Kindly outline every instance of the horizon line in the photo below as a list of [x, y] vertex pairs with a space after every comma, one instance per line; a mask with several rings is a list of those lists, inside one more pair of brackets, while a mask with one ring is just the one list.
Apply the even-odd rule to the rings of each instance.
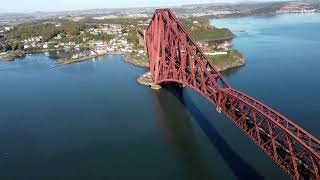
[[130, 9], [149, 8], [174, 8], [186, 6], [197, 5], [207, 5], [211, 4], [216, 5], [233, 4], [254, 3], [268, 3], [287, 2], [294, 2], [305, 1], [303, 0], [281, 0], [271, 1], [265, 0], [261, 1], [255, 0], [241, 0], [243, 1], [235, 2], [222, 2], [202, 3], [194, 3], [178, 5], [166, 6], [143, 6], [123, 7], [118, 7], [108, 8], [110, 7], [100, 8], [77, 9], [63, 10], [43, 10], [45, 11], [38, 10], [30, 11], [26, 10], [25, 12], [18, 10], [20, 11], [12, 11], [0, 12], [0, 16], [2, 14], [25, 14], [44, 13], [58, 13], [71, 12], [84, 11], [103, 10], [123, 10]]

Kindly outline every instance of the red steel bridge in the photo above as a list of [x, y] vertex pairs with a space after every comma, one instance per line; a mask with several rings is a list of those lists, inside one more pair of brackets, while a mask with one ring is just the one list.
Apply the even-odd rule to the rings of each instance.
[[232, 88], [217, 70], [209, 61], [183, 25], [170, 9], [159, 9], [155, 11], [148, 29], [145, 34], [145, 40], [149, 58], [150, 70], [154, 83], [159, 84], [171, 82], [190, 87], [205, 97], [216, 106], [218, 112], [222, 112], [233, 122], [280, 168], [293, 179], [320, 179], [320, 141], [302, 128], [281, 114], [255, 99], [247, 95]]

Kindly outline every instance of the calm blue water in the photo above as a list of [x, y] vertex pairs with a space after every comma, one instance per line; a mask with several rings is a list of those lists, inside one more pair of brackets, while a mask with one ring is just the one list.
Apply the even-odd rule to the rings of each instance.
[[[13, 62], [0, 62], [1, 99], [0, 104], [0, 179], [53, 179], [100, 179], [191, 179], [286, 179], [287, 177], [230, 121], [222, 114], [218, 114], [210, 103], [190, 89], [178, 89], [170, 85], [158, 92], [137, 84], [135, 79], [146, 70], [121, 62], [121, 56], [105, 56], [98, 59], [56, 68], [50, 68], [56, 63], [44, 54], [35, 54]], [[235, 48], [240, 49], [247, 59], [247, 66], [225, 73], [226, 79], [236, 88], [253, 96], [278, 110], [318, 137], [320, 128], [317, 116], [320, 104], [318, 72], [320, 54], [319, 23], [319, 15], [286, 15], [271, 17], [255, 17], [212, 20], [215, 25], [229, 27], [237, 33], [234, 43]]]
[[320, 111], [320, 83], [320, 74], [319, 70], [320, 64], [320, 14], [290, 14], [276, 16], [248, 17], [216, 20], [212, 20], [211, 23], [219, 27], [227, 27], [234, 31], [237, 36], [233, 42], [235, 48], [240, 50], [245, 56], [247, 60], [247, 65], [231, 75], [228, 79], [233, 86], [248, 93], [253, 96], [271, 106], [299, 124], [314, 135], [320, 138], [320, 122], [317, 115]]

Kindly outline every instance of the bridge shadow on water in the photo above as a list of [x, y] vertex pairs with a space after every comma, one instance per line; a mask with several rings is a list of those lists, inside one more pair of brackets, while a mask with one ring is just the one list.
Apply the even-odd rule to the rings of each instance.
[[173, 85], [165, 85], [164, 88], [174, 95], [186, 108], [188, 112], [192, 115], [193, 118], [214, 146], [225, 161], [228, 166], [231, 170], [234, 176], [238, 179], [244, 180], [251, 179], [257, 180], [264, 179], [258, 172], [243, 159], [239, 155], [239, 154], [232, 149], [232, 148], [220, 134], [210, 121], [205, 116], [192, 101], [190, 97], [183, 92], [183, 88], [178, 87]]

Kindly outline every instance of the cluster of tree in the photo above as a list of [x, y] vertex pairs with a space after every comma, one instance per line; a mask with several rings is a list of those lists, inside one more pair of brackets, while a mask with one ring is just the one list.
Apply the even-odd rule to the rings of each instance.
[[136, 34], [136, 31], [132, 30], [131, 29], [128, 33], [128, 34], [127, 38], [128, 42], [133, 43], [134, 46], [137, 47], [139, 43], [139, 40]]
[[196, 41], [213, 41], [220, 40], [229, 39], [233, 38], [234, 35], [229, 29], [225, 28], [217, 28], [210, 25], [208, 19], [200, 18], [192, 18], [188, 19], [182, 19], [182, 21], [184, 25], [188, 30], [192, 36]]
[[19, 48], [23, 48], [22, 49], [24, 48], [22, 47], [18, 44], [10, 45], [12, 44], [0, 44], [0, 52], [4, 52], [14, 50], [19, 50]]
[[83, 38], [90, 39], [100, 40], [104, 41], [108, 41], [114, 37], [113, 35], [104, 34], [94, 35], [88, 34], [90, 33], [81, 34], [81, 31], [84, 31], [86, 28], [95, 26], [95, 24], [90, 25], [83, 22], [73, 22], [67, 21], [62, 23], [61, 22], [61, 26], [57, 26], [53, 23], [44, 23], [40, 22], [20, 25], [14, 30], [10, 32], [6, 35], [5, 40], [12, 43], [16, 42], [20, 42], [23, 40], [28, 39], [32, 37], [42, 36], [44, 42], [48, 42], [54, 37], [60, 34], [61, 39], [57, 41], [65, 42], [70, 42], [70, 41], [74, 42], [79, 43], [83, 42]]
[[80, 35], [80, 31], [82, 31], [86, 29], [87, 25], [83, 23], [69, 22], [66, 23], [62, 25], [64, 26], [61, 26], [61, 32], [65, 33], [65, 34], [73, 36]]
[[0, 43], [0, 52], [13, 51], [18, 51], [18, 50], [22, 51], [24, 48], [23, 44], [19, 43], [7, 44], [9, 43], [2, 45]]
[[24, 50], [24, 45], [20, 43], [13, 43], [11, 46], [12, 51], [15, 51], [20, 50], [20, 51]]
[[138, 22], [141, 21], [145, 21], [149, 19], [147, 18], [115, 18], [99, 20], [95, 19], [94, 19], [89, 18], [85, 19], [81, 22], [88, 23], [105, 24], [118, 24], [128, 26], [128, 25], [132, 25], [137, 26]]
[[95, 35], [90, 34], [86, 35], [86, 38], [91, 39], [92, 39], [100, 41], [110, 41], [113, 37], [114, 39], [114, 35], [103, 34]]
[[16, 29], [6, 34], [6, 40], [11, 41], [19, 41], [30, 38], [30, 37], [43, 36], [44, 40], [49, 39], [53, 37], [58, 33], [59, 33], [57, 28], [52, 24], [33, 23], [31, 24], [27, 24], [18, 26]]
[[24, 24], [19, 26], [14, 30], [10, 32], [6, 35], [6, 40], [12, 40], [19, 41], [33, 37], [40, 36], [42, 36], [44, 41], [48, 41], [59, 34], [64, 34], [68, 35], [73, 36], [79, 35], [81, 31], [85, 29], [86, 25], [82, 23], [69, 22], [65, 22], [60, 26], [56, 26], [55, 24], [51, 23], [40, 23], [42, 22], [38, 23]]

